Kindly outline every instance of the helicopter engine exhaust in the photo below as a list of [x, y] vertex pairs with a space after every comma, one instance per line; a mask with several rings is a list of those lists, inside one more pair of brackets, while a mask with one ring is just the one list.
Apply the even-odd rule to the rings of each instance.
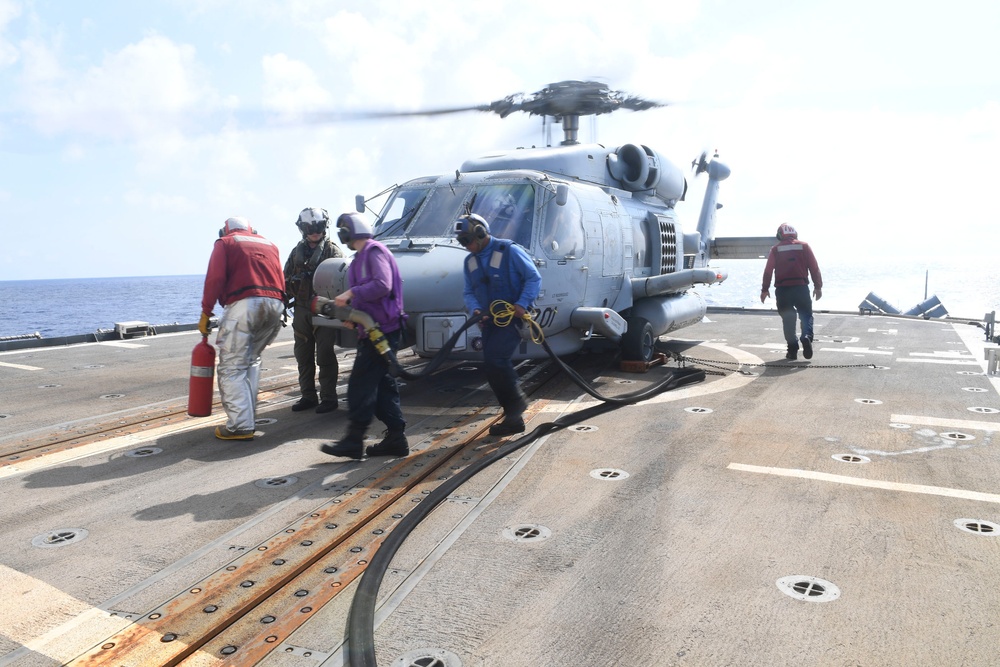
[[685, 180], [682, 170], [647, 146], [634, 144], [624, 144], [608, 155], [608, 168], [611, 175], [621, 183], [624, 189], [633, 192], [652, 191], [667, 202], [675, 202], [681, 199], [685, 192]]

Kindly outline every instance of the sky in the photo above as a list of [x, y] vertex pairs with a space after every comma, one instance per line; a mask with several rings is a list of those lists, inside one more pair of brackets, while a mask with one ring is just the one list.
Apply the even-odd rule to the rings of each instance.
[[[703, 150], [715, 150], [733, 172], [720, 191], [719, 236], [771, 236], [782, 221], [792, 223], [822, 258], [943, 257], [959, 262], [995, 254], [1000, 236], [995, 201], [1000, 134], [1000, 4], [994, 0], [959, 0], [946, 4], [924, 0], [634, 0], [561, 3], [385, 0], [102, 0], [0, 0], [0, 280], [203, 274], [219, 228], [229, 216], [244, 215], [286, 255], [301, 237], [294, 223], [301, 208], [322, 206], [334, 215], [353, 209], [355, 195], [373, 196], [410, 178], [454, 172], [463, 161], [499, 149], [546, 144], [539, 117], [468, 114], [307, 124], [309, 112], [406, 111], [481, 104], [569, 79], [600, 80], [616, 90], [669, 104], [664, 108], [581, 119], [580, 140], [608, 145], [643, 143], [685, 168]], [[694, 228], [704, 184], [691, 176], [692, 196], [678, 207], [684, 227]]]

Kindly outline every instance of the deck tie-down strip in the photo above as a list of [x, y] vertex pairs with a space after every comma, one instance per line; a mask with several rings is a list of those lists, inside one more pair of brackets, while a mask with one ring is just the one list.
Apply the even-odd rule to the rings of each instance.
[[[249, 660], [253, 654], [265, 655], [362, 572], [370, 558], [389, 531], [426, 493], [474, 461], [492, 452], [500, 443], [468, 450], [465, 436], [461, 444], [432, 449], [400, 462], [372, 488], [361, 487], [332, 501], [178, 595], [68, 665], [141, 664], [174, 665], [200, 663], [207, 658]], [[266, 616], [274, 616], [273, 623], [260, 623]], [[447, 441], [457, 437], [451, 432], [441, 439]], [[235, 645], [237, 651], [220, 652]], [[190, 656], [192, 663], [182, 662]]]

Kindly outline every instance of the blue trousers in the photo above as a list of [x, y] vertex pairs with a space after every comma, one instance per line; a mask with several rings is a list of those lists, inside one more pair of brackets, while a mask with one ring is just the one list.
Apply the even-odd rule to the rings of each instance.
[[801, 338], [808, 338], [811, 342], [813, 338], [813, 324], [814, 320], [809, 285], [800, 285], [800, 286], [775, 287], [775, 296], [778, 312], [782, 320], [784, 337], [789, 347], [797, 350], [799, 339], [796, 335], [796, 316], [801, 322]]
[[506, 414], [509, 410], [520, 415], [520, 410], [515, 409], [523, 400], [518, 384], [518, 377], [513, 365], [511, 358], [521, 341], [520, 330], [515, 322], [505, 327], [499, 327], [490, 322], [483, 327], [483, 345], [484, 369], [490, 386]]
[[[390, 375], [388, 364], [366, 336], [359, 341], [356, 357], [348, 382], [348, 398], [349, 420], [361, 427], [367, 427], [374, 417], [382, 421], [390, 431], [403, 431], [406, 423], [402, 415], [398, 386], [395, 378]], [[400, 331], [384, 334], [394, 352], [398, 349], [400, 338]]]

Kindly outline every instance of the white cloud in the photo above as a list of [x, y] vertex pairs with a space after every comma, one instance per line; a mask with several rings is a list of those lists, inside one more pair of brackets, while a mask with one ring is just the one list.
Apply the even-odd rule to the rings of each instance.
[[[643, 113], [624, 112], [581, 121], [580, 138], [607, 144], [644, 143], [684, 168], [703, 149], [718, 148], [734, 172], [721, 191], [720, 235], [769, 234], [787, 218], [827, 249], [886, 251], [930, 245], [924, 228], [982, 238], [996, 225], [988, 201], [1000, 116], [996, 82], [988, 27], [997, 15], [996, 3], [974, 0], [937, 17], [913, 7], [904, 18], [860, 0], [773, 1], [724, 7], [680, 0], [633, 0], [608, 10], [607, 0], [583, 0], [570, 6], [516, 0], [500, 3], [404, 0], [169, 0], [154, 11], [113, 15], [98, 2], [76, 13], [47, 4], [0, 0], [0, 72], [19, 120], [28, 113], [44, 136], [16, 123], [0, 123], [2, 142], [56, 158], [23, 161], [34, 168], [4, 171], [1, 217], [15, 218], [33, 209], [42, 189], [59, 193], [94, 230], [123, 228], [139, 216], [150, 228], [171, 230], [151, 273], [202, 272], [215, 230], [228, 215], [244, 213], [284, 250], [299, 240], [293, 218], [305, 205], [350, 211], [355, 193], [374, 194], [392, 183], [455, 169], [465, 160], [493, 149], [544, 143], [538, 117], [474, 114], [303, 126], [251, 124], [257, 111], [278, 111], [286, 120], [302, 110], [413, 110], [481, 104], [566, 79], [600, 79], [615, 89], [677, 105]], [[705, 184], [699, 180], [680, 214], [692, 225]], [[54, 263], [72, 272], [72, 257]], [[966, 244], [950, 238], [936, 246]], [[954, 77], [957, 89], [941, 90]]]
[[320, 109], [328, 109], [332, 104], [332, 96], [319, 82], [317, 76], [306, 63], [289, 58], [286, 54], [274, 54], [262, 57], [263, 85], [262, 97], [265, 108], [279, 111], [284, 116], [294, 115], [298, 112]]
[[185, 123], [186, 116], [215, 106], [215, 96], [204, 80], [204, 76], [196, 60], [194, 47], [176, 43], [164, 36], [152, 35], [105, 56], [101, 64], [92, 66], [81, 72], [64, 69], [58, 61], [58, 43], [53, 46], [30, 40], [24, 50], [24, 87], [20, 101], [32, 115], [36, 126], [46, 134], [77, 133], [98, 138], [134, 138], [169, 130]]
[[0, 0], [0, 68], [12, 65], [18, 60], [19, 54], [17, 49], [5, 36], [9, 24], [19, 17], [22, 11], [20, 3], [15, 0]]

